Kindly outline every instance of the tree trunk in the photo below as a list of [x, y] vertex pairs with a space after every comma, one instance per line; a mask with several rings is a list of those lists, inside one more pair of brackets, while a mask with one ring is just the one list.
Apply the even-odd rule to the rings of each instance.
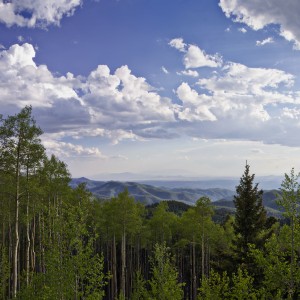
[[32, 223], [31, 238], [31, 268], [34, 272], [35, 269], [36, 262], [35, 245], [35, 230], [36, 232], [35, 223], [35, 217], [34, 215]]
[[20, 150], [18, 146], [18, 155], [16, 167], [16, 180], [15, 201], [15, 238], [13, 248], [13, 274], [12, 293], [13, 297], [16, 297], [17, 292], [18, 280], [18, 264], [19, 244], [19, 215], [20, 195], [20, 190], [19, 192], [20, 184], [20, 171], [19, 156], [19, 152]]
[[113, 245], [112, 249], [113, 253], [112, 257], [113, 263], [112, 262], [113, 279], [112, 285], [113, 287], [113, 294], [112, 292], [113, 300], [116, 296], [117, 298], [118, 286], [117, 269], [117, 265], [116, 248], [116, 242], [115, 233], [113, 236]]
[[196, 269], [196, 256], [195, 251], [196, 253], [195, 244], [195, 240], [193, 236], [192, 251], [192, 291], [193, 289], [192, 295], [193, 295], [192, 299], [195, 300], [197, 297], [197, 286]]
[[30, 232], [29, 213], [29, 201], [30, 197], [29, 192], [29, 171], [27, 166], [27, 195], [26, 214], [26, 254], [26, 284], [28, 287], [29, 283], [30, 264]]
[[125, 228], [123, 231], [122, 237], [121, 252], [121, 261], [122, 259], [121, 268], [121, 290], [122, 294], [124, 297], [125, 299], [126, 291], [126, 255], [126, 237]]
[[201, 245], [201, 255], [202, 260], [201, 262], [202, 266], [201, 266], [202, 268], [201, 277], [203, 281], [205, 274], [205, 244], [204, 237], [205, 239], [204, 228], [204, 215], [202, 211], [202, 228]]
[[294, 292], [294, 280], [293, 276], [294, 258], [294, 225], [295, 227], [294, 217], [292, 217], [291, 220], [291, 235], [292, 233], [291, 240], [292, 238], [291, 245], [291, 259], [290, 276], [291, 278], [290, 282], [290, 286], [288, 294], [289, 294], [290, 299], [292, 299]]

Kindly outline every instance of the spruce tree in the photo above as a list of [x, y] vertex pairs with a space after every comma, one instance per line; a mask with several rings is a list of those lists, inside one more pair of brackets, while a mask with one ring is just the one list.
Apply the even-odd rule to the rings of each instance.
[[249, 244], [259, 245], [259, 235], [264, 227], [266, 220], [266, 211], [262, 203], [262, 199], [263, 191], [258, 189], [258, 184], [254, 184], [254, 174], [251, 175], [249, 171], [250, 167], [246, 162], [245, 171], [240, 180], [240, 184], [236, 188], [236, 194], [234, 197], [234, 202], [236, 210], [234, 228], [237, 238], [236, 242], [237, 250], [239, 254], [241, 259], [245, 259], [247, 255]]

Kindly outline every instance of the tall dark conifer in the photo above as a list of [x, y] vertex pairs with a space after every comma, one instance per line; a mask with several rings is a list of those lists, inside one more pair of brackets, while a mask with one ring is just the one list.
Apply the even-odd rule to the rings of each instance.
[[238, 254], [239, 253], [242, 259], [247, 256], [248, 248], [248, 243], [259, 245], [259, 234], [264, 227], [266, 220], [266, 211], [262, 203], [262, 199], [263, 191], [258, 189], [258, 184], [253, 184], [255, 175], [249, 172], [250, 167], [246, 162], [245, 171], [240, 180], [240, 184], [236, 188], [236, 194], [234, 197], [234, 202], [236, 209], [235, 221], [234, 226], [235, 233], [237, 234], [237, 242], [236, 240]]

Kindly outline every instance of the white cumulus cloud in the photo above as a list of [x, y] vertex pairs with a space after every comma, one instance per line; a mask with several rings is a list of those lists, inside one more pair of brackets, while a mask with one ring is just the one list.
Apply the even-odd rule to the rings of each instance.
[[0, 104], [14, 104], [20, 107], [31, 104], [36, 107], [50, 107], [56, 99], [75, 99], [79, 101], [79, 99], [73, 87], [76, 81], [72, 74], [67, 74], [67, 76], [55, 77], [52, 74], [45, 65], [37, 66], [34, 61], [35, 55], [35, 50], [31, 44], [26, 43], [22, 45], [13, 45], [7, 50], [2, 50], [0, 53]]
[[197, 45], [189, 44], [184, 43], [183, 39], [181, 38], [177, 38], [172, 40], [169, 44], [170, 46], [175, 48], [181, 52], [184, 52], [183, 63], [184, 64], [186, 69], [192, 68], [209, 67], [215, 68], [216, 67], [220, 67], [222, 64], [222, 58], [217, 54], [212, 55], [206, 54], [204, 50], [200, 49]]
[[222, 58], [220, 55], [216, 54], [212, 55], [206, 54], [204, 50], [200, 49], [198, 46], [184, 43], [183, 39], [182, 38], [178, 38], [170, 41], [169, 45], [174, 48], [180, 51], [185, 53], [183, 59], [183, 63], [186, 69], [195, 68], [205, 67], [209, 67], [213, 68], [220, 67], [222, 64]]
[[179, 99], [181, 100], [183, 104], [179, 111], [178, 110], [178, 115], [179, 119], [183, 120], [192, 121], [216, 121], [217, 119], [215, 115], [209, 109], [214, 106], [212, 99], [204, 94], [199, 94], [194, 90], [185, 82], [178, 87], [176, 92]]
[[81, 145], [77, 145], [72, 143], [67, 142], [57, 141], [53, 139], [47, 139], [43, 136], [42, 142], [46, 149], [49, 154], [49, 155], [53, 154], [59, 157], [64, 157], [62, 158], [71, 157], [88, 157], [107, 158], [106, 156], [102, 154], [98, 147], [85, 147]]
[[271, 37], [269, 37], [261, 41], [256, 41], [256, 45], [259, 46], [263, 46], [267, 44], [274, 43], [274, 39]]
[[211, 68], [220, 67], [222, 64], [222, 60], [220, 56], [216, 54], [217, 55], [209, 55], [207, 54], [197, 46], [195, 45], [189, 45], [188, 49], [185, 55], [184, 56], [183, 61], [186, 68], [190, 68], [209, 67], [213, 67]]
[[182, 75], [192, 77], [199, 77], [199, 73], [195, 70], [184, 70], [180, 72], [177, 72], [177, 75]]
[[[127, 66], [123, 66], [112, 72], [108, 66], [100, 65], [86, 77], [81, 76], [75, 77], [72, 73], [68, 73], [64, 76], [57, 76], [50, 72], [46, 65], [36, 65], [35, 60], [35, 48], [30, 44], [26, 43], [22, 45], [14, 44], [9, 49], [0, 51], [0, 104], [2, 109], [1, 113], [13, 113], [26, 105], [32, 105], [38, 122], [45, 131], [56, 133], [52, 137], [54, 141], [61, 141], [66, 137], [78, 140], [82, 137], [97, 137], [110, 139], [114, 145], [123, 140], [141, 140], [145, 129], [157, 128], [161, 124], [175, 121], [175, 117], [173, 105], [170, 99], [160, 96], [154, 88], [148, 84], [145, 78], [135, 76]], [[61, 144], [67, 149], [80, 153], [93, 153], [77, 148], [72, 150], [69, 144]]]
[[[294, 76], [278, 69], [252, 68], [239, 63], [225, 62], [222, 68], [217, 68], [211, 73], [203, 74], [199, 80], [197, 70], [186, 69], [178, 74], [191, 77], [177, 87], [173, 101], [161, 95], [159, 90], [151, 86], [145, 78], [136, 76], [127, 65], [112, 70], [106, 65], [99, 65], [87, 76], [75, 76], [70, 73], [60, 76], [50, 72], [46, 65], [38, 65], [35, 61], [36, 51], [32, 45], [26, 43], [22, 45], [14, 45], [0, 51], [0, 102], [2, 115], [13, 114], [25, 105], [33, 105], [33, 111], [39, 124], [47, 134], [45, 141], [47, 147], [65, 156], [106, 156], [96, 147], [83, 146], [87, 139], [95, 141], [99, 140], [116, 144], [124, 140], [139, 141], [156, 138], [172, 139], [184, 134], [192, 137], [207, 138], [224, 138], [260, 140], [265, 142], [286, 144], [299, 143], [295, 139], [291, 142], [283, 132], [299, 130], [300, 92], [293, 90]], [[184, 56], [188, 54], [191, 45], [187, 45]], [[207, 59], [203, 50], [204, 59]]]
[[186, 52], [186, 46], [187, 46], [184, 42], [182, 38], [174, 38], [176, 39], [172, 39], [169, 43], [170, 46], [177, 49], [178, 50], [182, 52]]
[[[77, 7], [81, 5], [82, 1], [80, 0], [9, 0], [11, 1], [0, 0], [0, 22], [4, 23], [9, 27], [15, 25], [22, 27], [46, 27], [52, 24], [56, 25], [60, 25], [60, 20], [65, 16], [71, 16], [74, 12]], [[25, 18], [24, 13], [29, 16]]]
[[276, 24], [280, 26], [280, 35], [284, 37], [285, 39], [294, 43], [294, 48], [300, 51], [300, 2], [297, 0], [281, 1], [283, 0], [271, 0], [273, 1], [265, 0], [258, 1], [246, 0], [220, 0], [219, 4], [225, 14], [229, 18], [233, 18], [234, 21], [243, 23], [255, 30], [259, 30], [271, 24]]

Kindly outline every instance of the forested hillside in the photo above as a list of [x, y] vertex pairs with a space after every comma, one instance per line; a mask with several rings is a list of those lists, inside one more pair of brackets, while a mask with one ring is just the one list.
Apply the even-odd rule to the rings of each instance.
[[108, 199], [116, 196], [125, 189], [128, 189], [129, 193], [138, 201], [144, 203], [145, 205], [149, 205], [163, 201], [167, 201], [171, 200], [180, 201], [190, 205], [193, 205], [199, 198], [204, 196], [208, 197], [213, 201], [226, 198], [233, 198], [234, 192], [228, 189], [218, 188], [201, 189], [197, 188], [183, 188], [179, 186], [173, 188], [159, 187], [147, 184], [144, 184], [136, 182], [126, 182], [110, 181], [106, 182], [91, 180], [84, 178], [71, 179], [70, 186], [74, 188], [81, 183], [85, 183], [87, 189], [95, 196], [101, 199]]
[[209, 197], [200, 197], [193, 206], [172, 202], [170, 207], [165, 200], [149, 208], [133, 198], [126, 188], [114, 196], [101, 201], [88, 190], [97, 187], [92, 181], [87, 187], [83, 182], [72, 188], [70, 184], [71, 177], [66, 165], [55, 156], [47, 157], [40, 140], [42, 132], [31, 115], [31, 107], [25, 107], [19, 114], [0, 119], [0, 219], [1, 223], [0, 240], [0, 299], [157, 299], [161, 300], [182, 299], [300, 299], [300, 269], [299, 265], [300, 245], [299, 210], [300, 189], [298, 182], [299, 176], [292, 170], [290, 174], [285, 176], [278, 199], [278, 205], [282, 210], [287, 224], [281, 225], [276, 218], [267, 216], [267, 212], [263, 205], [263, 192], [259, 189], [247, 163], [233, 201], [235, 216], [228, 215], [221, 224], [213, 221], [214, 209]]

